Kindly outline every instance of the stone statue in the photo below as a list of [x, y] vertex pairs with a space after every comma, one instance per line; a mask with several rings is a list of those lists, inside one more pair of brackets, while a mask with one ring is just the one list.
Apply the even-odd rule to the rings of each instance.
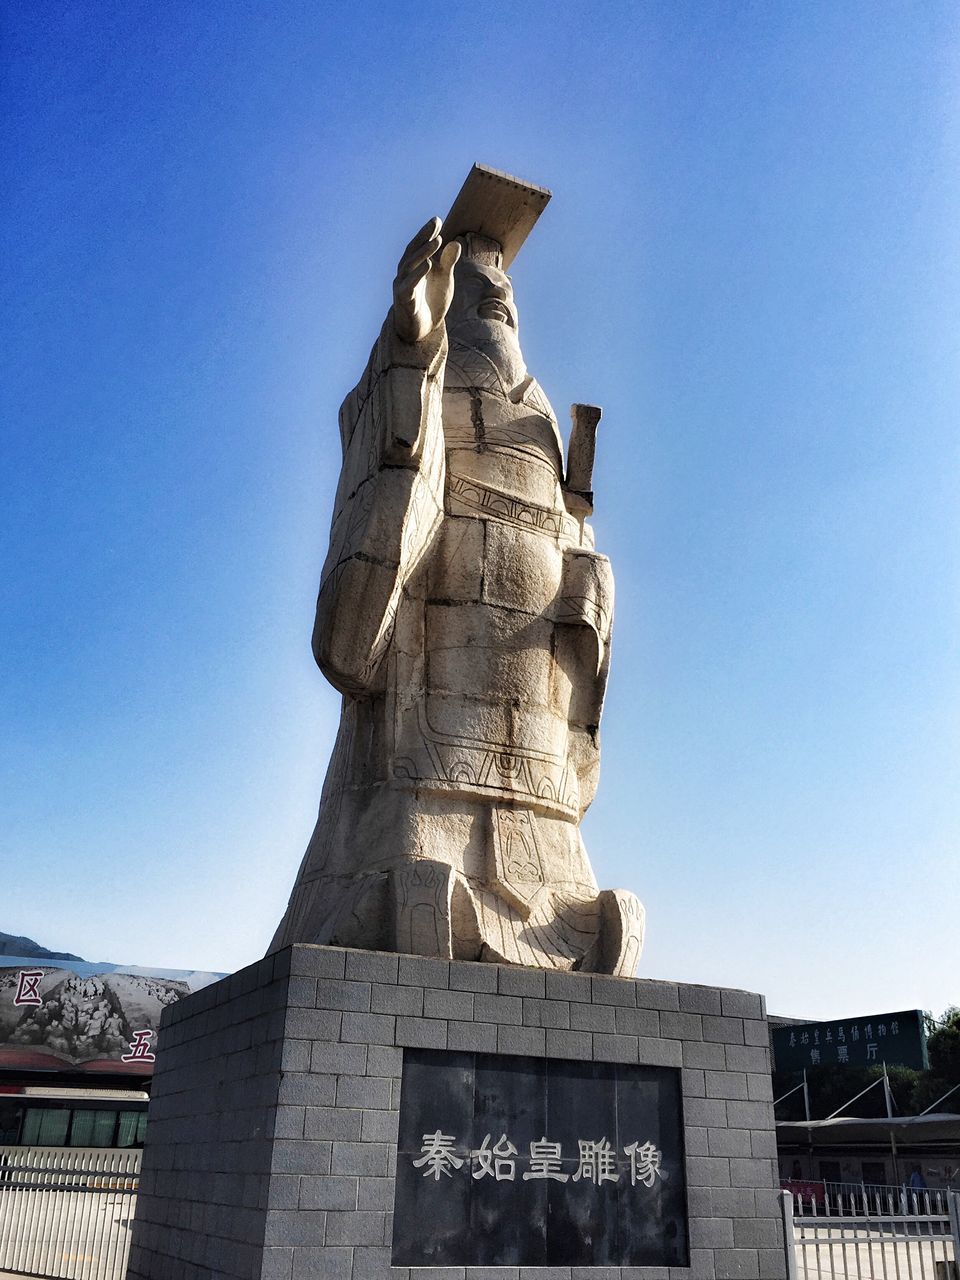
[[306, 942], [633, 976], [643, 943], [644, 907], [629, 891], [599, 891], [578, 828], [593, 797], [600, 767], [598, 729], [608, 670], [613, 602], [613, 576], [584, 519], [592, 510], [591, 476], [598, 409], [576, 405], [567, 471], [554, 412], [524, 363], [508, 266], [550, 194], [476, 165], [445, 223], [434, 217], [412, 240], [399, 263], [390, 310], [361, 380], [339, 411], [343, 459], [312, 642], [320, 670], [343, 695], [342, 721], [321, 798], [318, 822], [272, 948]]

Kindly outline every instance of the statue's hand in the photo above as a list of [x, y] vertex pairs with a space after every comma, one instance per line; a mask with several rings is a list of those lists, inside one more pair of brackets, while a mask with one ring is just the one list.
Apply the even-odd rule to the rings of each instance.
[[422, 341], [441, 324], [449, 308], [454, 293], [453, 270], [460, 256], [460, 245], [454, 242], [447, 244], [441, 252], [441, 218], [433, 217], [413, 238], [401, 258], [393, 285], [394, 307], [394, 321], [397, 334], [404, 341], [412, 343]]

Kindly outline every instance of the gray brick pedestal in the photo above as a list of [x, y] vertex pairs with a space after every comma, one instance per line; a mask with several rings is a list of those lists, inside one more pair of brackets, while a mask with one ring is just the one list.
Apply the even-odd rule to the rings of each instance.
[[[742, 991], [298, 945], [278, 953], [170, 1007], [163, 1019], [128, 1276], [133, 1280], [554, 1280], [782, 1280], [785, 1276], [766, 1018], [762, 997]], [[404, 1047], [664, 1066], [681, 1069], [691, 1267], [390, 1267], [401, 1071]]]

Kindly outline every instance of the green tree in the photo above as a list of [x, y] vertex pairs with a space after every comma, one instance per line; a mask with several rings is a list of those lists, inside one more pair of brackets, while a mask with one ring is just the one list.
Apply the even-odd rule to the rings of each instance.
[[[960, 1008], [952, 1007], [947, 1009], [939, 1021], [927, 1016], [928, 1031], [927, 1044], [930, 1069], [918, 1081], [913, 1097], [913, 1111], [918, 1113], [931, 1106], [956, 1086], [960, 1086]], [[943, 1100], [943, 1111], [960, 1113], [960, 1088]]]

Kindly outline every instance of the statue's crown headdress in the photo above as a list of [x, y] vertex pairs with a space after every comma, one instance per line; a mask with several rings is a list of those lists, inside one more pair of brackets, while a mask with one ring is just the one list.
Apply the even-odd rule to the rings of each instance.
[[458, 238], [463, 241], [466, 256], [507, 270], [551, 197], [551, 192], [545, 188], [527, 183], [500, 171], [478, 163], [472, 167], [443, 224], [442, 235], [444, 243]]

